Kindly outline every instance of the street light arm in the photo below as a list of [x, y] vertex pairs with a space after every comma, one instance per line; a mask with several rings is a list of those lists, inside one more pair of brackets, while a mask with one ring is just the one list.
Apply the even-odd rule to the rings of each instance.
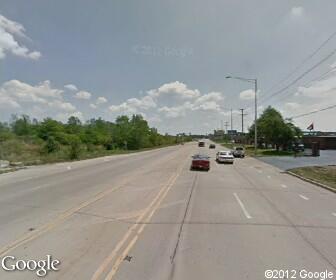
[[254, 84], [257, 79], [247, 78], [240, 77], [230, 76], [226, 76], [226, 79], [235, 79], [244, 81], [249, 82], [253, 82]]

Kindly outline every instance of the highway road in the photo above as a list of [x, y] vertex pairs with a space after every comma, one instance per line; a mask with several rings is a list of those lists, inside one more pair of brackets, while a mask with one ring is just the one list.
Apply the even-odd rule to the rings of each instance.
[[[50, 271], [43, 279], [68, 279], [163, 280], [265, 279], [265, 270], [287, 270], [298, 279], [300, 271], [315, 272], [327, 271], [336, 273], [336, 194], [283, 173], [277, 168], [252, 158], [236, 159], [234, 165], [216, 164], [215, 153], [219, 149], [198, 148], [196, 143], [189, 143], [184, 145], [153, 150], [134, 154], [113, 156], [77, 162], [56, 164], [29, 168], [18, 172], [0, 175], [0, 257], [13, 256], [17, 260], [44, 260], [48, 254], [60, 261], [57, 271]], [[189, 170], [192, 155], [200, 150], [211, 155], [211, 170], [207, 172]], [[0, 267], [0, 279], [39, 279], [33, 271], [6, 271]], [[7, 259], [10, 266], [16, 261]]]

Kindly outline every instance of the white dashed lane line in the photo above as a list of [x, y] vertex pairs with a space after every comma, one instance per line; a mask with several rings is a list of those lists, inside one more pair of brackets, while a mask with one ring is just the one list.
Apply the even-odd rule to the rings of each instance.
[[287, 185], [283, 184], [281, 184], [281, 187], [284, 188], [288, 188]]
[[299, 196], [303, 199], [305, 200], [309, 200], [309, 198], [305, 196], [300, 194]]
[[247, 210], [245, 206], [237, 194], [237, 193], [232, 194], [234, 195], [243, 212], [247, 219], [251, 219], [252, 217]]
[[331, 214], [336, 217], [336, 212], [335, 212], [333, 213]]
[[271, 176], [269, 175], [266, 177], [269, 179], [271, 179]]

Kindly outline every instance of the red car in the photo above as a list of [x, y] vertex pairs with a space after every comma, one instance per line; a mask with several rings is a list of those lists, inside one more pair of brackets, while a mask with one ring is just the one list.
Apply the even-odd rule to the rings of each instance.
[[206, 155], [197, 154], [192, 157], [191, 170], [199, 169], [209, 171], [210, 167], [210, 161], [209, 159], [210, 157]]

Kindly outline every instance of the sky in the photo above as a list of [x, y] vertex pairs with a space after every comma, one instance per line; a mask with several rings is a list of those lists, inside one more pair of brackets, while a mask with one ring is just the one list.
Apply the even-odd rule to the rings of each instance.
[[[229, 130], [232, 109], [233, 128], [241, 132], [241, 108], [245, 109], [245, 131], [254, 119], [254, 84], [239, 80], [225, 79], [227, 75], [258, 79], [258, 116], [270, 104], [288, 118], [336, 104], [336, 0], [317, 1], [313, 0], [292, 1], [260, 0], [178, 0], [167, 1], [149, 0], [138, 1], [42, 0], [2, 0], [0, 8], [0, 121], [9, 121], [12, 114], [27, 114], [40, 120], [51, 117], [64, 122], [73, 114], [83, 121], [100, 117], [113, 122], [118, 115], [142, 114], [149, 124], [163, 133], [210, 133], [228, 123]], [[316, 130], [335, 131], [336, 108], [294, 119], [295, 124], [305, 130], [313, 121]]]

